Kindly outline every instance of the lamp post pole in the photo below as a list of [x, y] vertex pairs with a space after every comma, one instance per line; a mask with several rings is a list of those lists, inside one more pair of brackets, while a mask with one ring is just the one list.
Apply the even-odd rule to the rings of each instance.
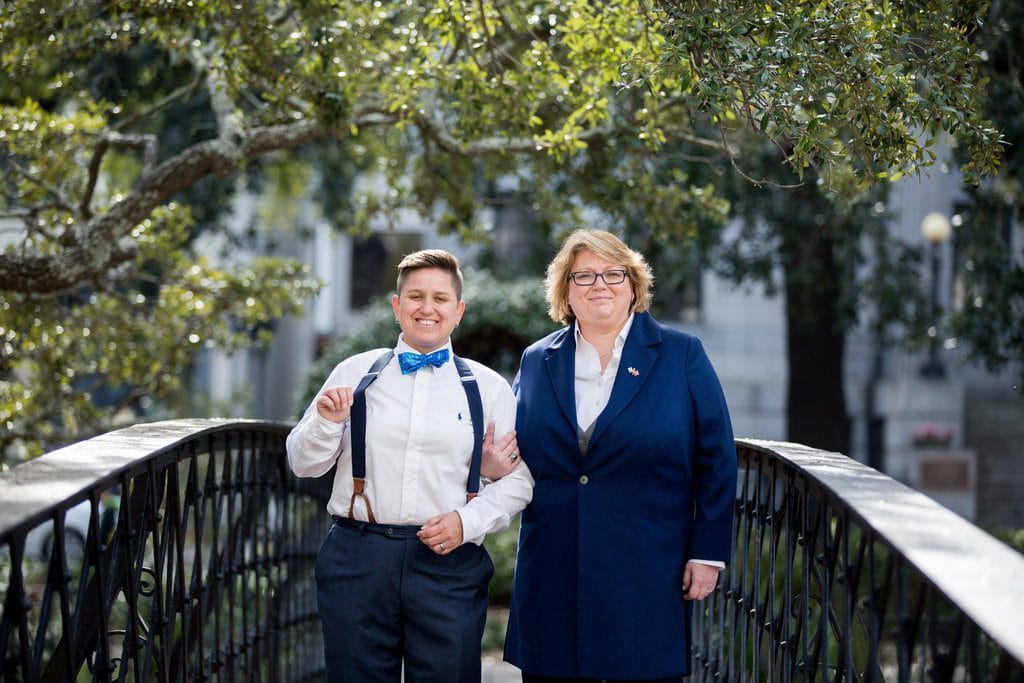
[[931, 268], [931, 292], [930, 307], [931, 325], [928, 330], [929, 338], [929, 347], [927, 361], [920, 367], [920, 376], [930, 379], [943, 379], [946, 375], [945, 367], [939, 357], [939, 328], [941, 313], [939, 294], [939, 286], [941, 271], [940, 248], [951, 236], [951, 223], [945, 215], [939, 212], [933, 212], [926, 215], [921, 222], [921, 233], [930, 246]]

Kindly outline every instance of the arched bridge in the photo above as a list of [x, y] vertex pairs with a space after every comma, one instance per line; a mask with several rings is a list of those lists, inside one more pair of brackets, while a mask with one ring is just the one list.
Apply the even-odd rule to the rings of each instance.
[[[136, 425], [63, 448], [0, 475], [0, 681], [301, 681], [322, 679], [322, 657], [312, 562], [329, 522], [324, 508], [330, 480], [300, 480], [289, 475], [283, 446], [289, 425], [250, 421], [184, 420]], [[741, 441], [733, 560], [713, 597], [695, 609], [694, 681], [1024, 681], [1024, 557], [923, 495], [844, 456], [792, 444]]]

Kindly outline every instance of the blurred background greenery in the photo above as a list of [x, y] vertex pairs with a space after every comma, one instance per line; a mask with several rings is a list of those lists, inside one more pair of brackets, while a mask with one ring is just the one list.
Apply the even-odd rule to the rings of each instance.
[[495, 568], [495, 572], [489, 587], [490, 606], [483, 639], [483, 650], [499, 650], [503, 647], [507, 622], [518, 541], [519, 525], [519, 517], [516, 517], [509, 529], [487, 536], [484, 545], [492, 557]]

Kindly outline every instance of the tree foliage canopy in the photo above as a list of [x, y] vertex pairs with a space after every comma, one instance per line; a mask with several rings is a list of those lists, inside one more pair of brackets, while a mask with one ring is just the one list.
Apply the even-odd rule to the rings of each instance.
[[991, 371], [1000, 371], [1009, 368], [1014, 372], [1018, 390], [1024, 390], [1024, 242], [1013, 239], [1013, 230], [1024, 222], [1021, 212], [1024, 201], [1024, 109], [1024, 6], [1012, 0], [995, 0], [991, 5], [986, 23], [975, 39], [984, 58], [983, 67], [989, 96], [985, 100], [985, 112], [999, 127], [1007, 141], [1003, 163], [997, 176], [967, 190], [970, 200], [962, 212], [954, 234], [961, 284], [958, 305], [952, 319], [952, 330], [957, 339], [965, 341], [972, 357], [983, 361]]
[[[981, 92], [969, 35], [977, 18], [970, 2], [954, 9], [939, 0], [897, 3], [862, 0], [839, 2], [663, 2], [562, 0], [532, 3], [526, 12], [516, 3], [460, 0], [364, 2], [258, 0], [243, 4], [218, 0], [128, 2], [29, 0], [3, 6], [1, 61], [9, 80], [4, 92], [2, 152], [13, 183], [6, 204], [26, 219], [26, 241], [0, 258], [0, 288], [53, 293], [86, 284], [131, 258], [139, 243], [131, 232], [157, 208], [206, 175], [232, 175], [255, 157], [323, 139], [364, 135], [374, 127], [386, 143], [377, 150], [400, 192], [367, 207], [381, 211], [401, 202], [432, 208], [442, 201], [453, 214], [451, 227], [466, 228], [465, 187], [450, 187], [480, 171], [464, 160], [480, 155], [504, 160], [494, 171], [510, 171], [515, 152], [576, 166], [612, 138], [625, 138], [655, 153], [667, 140], [686, 142], [692, 155], [729, 160], [731, 133], [749, 126], [786, 148], [795, 167], [849, 168], [862, 177], [912, 171], [931, 161], [922, 131], [948, 130], [972, 152], [967, 168], [987, 172], [997, 159], [997, 132], [980, 116]], [[170, 154], [158, 136], [161, 110], [200, 91], [206, 93], [216, 122]], [[112, 57], [135, 59], [145, 50], [157, 55], [135, 82], [114, 89], [95, 68]], [[128, 153], [137, 171], [110, 177], [101, 197], [96, 195], [103, 166]], [[440, 175], [409, 173], [432, 168]]]
[[[342, 227], [357, 229], [404, 206], [436, 218], [442, 230], [479, 238], [478, 209], [488, 201], [488, 181], [514, 174], [549, 226], [572, 226], [601, 215], [612, 223], [624, 216], [670, 243], [694, 237], [696, 224], [721, 222], [728, 210], [715, 185], [729, 167], [747, 173], [736, 137], [752, 133], [776, 145], [797, 175], [812, 167], [838, 193], [855, 193], [862, 184], [916, 171], [932, 162], [931, 136], [943, 130], [962, 142], [968, 173], [988, 174], [998, 161], [998, 134], [980, 113], [981, 87], [970, 37], [983, 6], [976, 2], [851, 0], [745, 2], [741, 0], [537, 0], [526, 5], [508, 0], [133, 0], [24, 0], [0, 4], [0, 159], [5, 179], [0, 209], [9, 226], [0, 260], [4, 345], [0, 425], [37, 425], [50, 417], [28, 397], [71, 367], [104, 373], [100, 353], [123, 353], [128, 340], [108, 340], [106, 347], [51, 354], [53, 336], [82, 338], [103, 310], [134, 331], [147, 372], [122, 359], [119, 379], [150, 390], [160, 373], [175, 375], [180, 362], [151, 352], [155, 310], [176, 311], [201, 341], [224, 341], [229, 328], [206, 326], [187, 301], [203, 300], [209, 326], [232, 316], [235, 328], [261, 324], [313, 290], [291, 263], [258, 263], [250, 274], [220, 272], [188, 255], [189, 214], [204, 207], [181, 198], [213, 180], [237, 178], [268, 160], [333, 150], [382, 172], [390, 190], [359, 197]], [[711, 170], [694, 176], [683, 164], [663, 164], [666, 154]], [[780, 182], [770, 170], [754, 183]]]

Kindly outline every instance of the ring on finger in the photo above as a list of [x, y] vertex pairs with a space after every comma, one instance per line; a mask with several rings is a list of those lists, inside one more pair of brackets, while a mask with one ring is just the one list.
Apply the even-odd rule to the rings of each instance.
[[443, 551], [445, 550], [445, 545], [443, 542], [439, 544], [439, 548]]
[[518, 457], [518, 452], [514, 451], [509, 456], [510, 461], [514, 462]]

